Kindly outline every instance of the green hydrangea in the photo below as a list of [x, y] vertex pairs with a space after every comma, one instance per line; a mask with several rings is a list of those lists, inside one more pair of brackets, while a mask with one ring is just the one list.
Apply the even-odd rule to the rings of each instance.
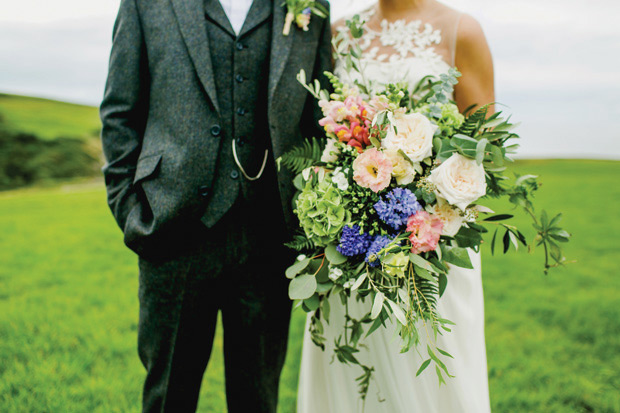
[[417, 111], [431, 118], [438, 126], [443, 136], [452, 136], [455, 132], [463, 123], [465, 118], [459, 111], [458, 107], [452, 103], [448, 103], [441, 105], [425, 105], [419, 108]]
[[308, 182], [299, 196], [296, 201], [296, 213], [307, 237], [319, 246], [325, 246], [337, 240], [342, 229], [350, 220], [350, 213], [346, 210], [347, 203], [342, 192], [337, 189], [328, 178], [316, 183]]

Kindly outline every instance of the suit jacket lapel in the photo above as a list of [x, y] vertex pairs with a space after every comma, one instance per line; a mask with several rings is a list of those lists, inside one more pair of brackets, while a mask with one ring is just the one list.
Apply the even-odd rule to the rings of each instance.
[[273, 0], [273, 16], [272, 39], [270, 63], [269, 88], [269, 108], [271, 108], [273, 101], [273, 95], [281, 77], [291, 51], [292, 42], [295, 35], [296, 30], [292, 29], [287, 37], [282, 34], [285, 22], [286, 10], [280, 0]]
[[219, 112], [209, 47], [205, 17], [204, 0], [171, 0], [181, 32], [198, 76], [210, 99], [216, 110]]

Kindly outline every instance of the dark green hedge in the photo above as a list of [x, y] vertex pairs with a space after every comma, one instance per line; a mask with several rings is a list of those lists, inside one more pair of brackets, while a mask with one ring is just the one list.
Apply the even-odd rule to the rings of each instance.
[[43, 140], [30, 134], [8, 132], [0, 126], [0, 190], [16, 188], [39, 182], [79, 177], [95, 176], [100, 173], [100, 160], [97, 153], [97, 149], [82, 139], [68, 138], [61, 137], [53, 140]]

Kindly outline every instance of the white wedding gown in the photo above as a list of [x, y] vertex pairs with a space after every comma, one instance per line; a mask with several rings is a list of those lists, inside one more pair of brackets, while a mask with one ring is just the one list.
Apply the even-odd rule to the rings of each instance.
[[[363, 411], [368, 413], [481, 413], [490, 412], [484, 330], [484, 312], [480, 254], [470, 251], [474, 270], [451, 267], [448, 276], [448, 288], [438, 304], [439, 315], [456, 323], [451, 332], [438, 337], [437, 346], [449, 352], [455, 359], [443, 358], [453, 378], [446, 378], [447, 384], [440, 386], [433, 365], [416, 378], [416, 372], [425, 358], [413, 350], [400, 354], [400, 340], [392, 324], [378, 330], [362, 341], [367, 345], [356, 357], [364, 364], [374, 366], [375, 370]], [[454, 63], [456, 34], [460, 13], [437, 3], [440, 8], [433, 19], [410, 21], [383, 22], [375, 27], [365, 27], [362, 45], [366, 77], [380, 84], [407, 81], [413, 88], [425, 75], [436, 75], [446, 72]], [[303, 346], [297, 408], [297, 413], [357, 413], [363, 410], [355, 378], [361, 374], [360, 366], [343, 364], [333, 358], [333, 342], [342, 330], [344, 307], [337, 296], [330, 299], [331, 310], [330, 324], [324, 323], [327, 341], [325, 352], [313, 344], [306, 328]], [[371, 303], [362, 303], [350, 299], [349, 311], [354, 318], [359, 318], [369, 310]], [[374, 8], [360, 14], [364, 22], [374, 14]], [[336, 63], [336, 74], [346, 81], [346, 75]], [[426, 344], [423, 339], [420, 347], [422, 355], [426, 356]]]

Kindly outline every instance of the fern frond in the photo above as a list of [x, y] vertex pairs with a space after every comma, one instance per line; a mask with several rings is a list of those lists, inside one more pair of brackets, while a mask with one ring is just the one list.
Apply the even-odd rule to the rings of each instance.
[[479, 131], [482, 126], [485, 122], [487, 117], [488, 111], [490, 104], [482, 106], [473, 113], [467, 116], [465, 120], [456, 133], [472, 137], [474, 137]]
[[316, 248], [316, 247], [313, 241], [309, 239], [303, 234], [296, 234], [290, 242], [283, 244], [287, 247], [293, 249], [297, 251], [311, 250]]
[[423, 314], [428, 315], [430, 319], [437, 319], [437, 303], [439, 296], [439, 287], [437, 283], [417, 276], [415, 282], [418, 292], [416, 299], [417, 302], [416, 307], [421, 308]]
[[295, 174], [299, 174], [305, 169], [319, 162], [321, 157], [324, 146], [324, 140], [322, 139], [313, 138], [309, 140], [306, 140], [300, 145], [292, 149], [281, 156], [281, 163]]

